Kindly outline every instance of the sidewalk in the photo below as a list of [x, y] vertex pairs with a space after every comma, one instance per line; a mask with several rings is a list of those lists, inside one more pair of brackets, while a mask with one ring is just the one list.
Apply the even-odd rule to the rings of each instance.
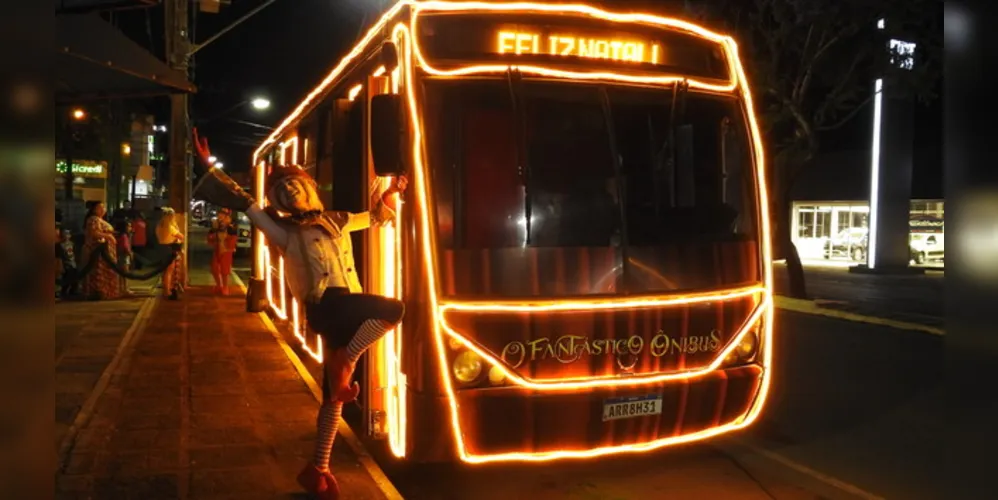
[[[166, 498], [302, 498], [294, 477], [311, 456], [318, 404], [285, 353], [258, 315], [246, 313], [244, 296], [215, 297], [209, 293], [211, 278], [204, 269], [192, 268], [192, 286], [180, 301], [156, 300], [148, 322], [137, 331], [88, 421], [81, 429], [58, 474], [56, 487], [59, 498], [134, 498], [143, 499]], [[337, 439], [331, 463], [347, 499], [385, 498], [343, 439]]]
[[56, 447], [60, 445], [108, 367], [114, 359], [126, 335], [136, 321], [141, 311], [151, 305], [149, 297], [155, 293], [159, 277], [144, 281], [128, 281], [134, 295], [130, 298], [104, 301], [87, 301], [79, 300], [57, 301], [55, 307], [55, 371], [56, 393], [55, 397]]

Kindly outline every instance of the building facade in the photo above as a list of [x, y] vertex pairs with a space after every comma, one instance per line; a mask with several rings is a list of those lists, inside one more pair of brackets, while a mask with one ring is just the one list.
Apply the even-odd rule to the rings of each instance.
[[[792, 241], [805, 265], [832, 265], [849, 266], [866, 263], [870, 221], [869, 182], [869, 150], [836, 151], [820, 156], [799, 177], [792, 190], [789, 217]], [[914, 175], [912, 181], [912, 198], [908, 210], [908, 233], [910, 260], [911, 265], [941, 266], [944, 262], [944, 212], [945, 204], [936, 170], [918, 165], [932, 159], [932, 155], [916, 155]]]

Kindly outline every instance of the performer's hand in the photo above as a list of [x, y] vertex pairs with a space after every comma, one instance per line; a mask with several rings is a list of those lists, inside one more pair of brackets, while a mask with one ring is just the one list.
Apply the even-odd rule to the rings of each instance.
[[192, 136], [196, 154], [200, 160], [201, 164], [205, 167], [206, 170], [210, 170], [214, 166], [210, 160], [211, 154], [209, 145], [207, 139], [199, 136], [197, 128], [195, 126], [192, 130]]
[[408, 178], [404, 175], [399, 175], [390, 186], [387, 191], [389, 194], [402, 192], [406, 190], [408, 183]]

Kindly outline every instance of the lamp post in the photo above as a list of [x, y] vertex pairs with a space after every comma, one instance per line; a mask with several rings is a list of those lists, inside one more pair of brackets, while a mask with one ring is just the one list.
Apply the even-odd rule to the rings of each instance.
[[[886, 73], [874, 81], [873, 114], [873, 129], [871, 151], [869, 210], [869, 223], [867, 235], [866, 265], [852, 268], [859, 272], [899, 271], [908, 267], [908, 209], [910, 205], [911, 161], [912, 154], [911, 105], [906, 99], [884, 99]], [[890, 37], [888, 47], [891, 54], [891, 64], [902, 70], [913, 69], [915, 44]], [[884, 18], [877, 21], [877, 29], [883, 32], [886, 28]]]

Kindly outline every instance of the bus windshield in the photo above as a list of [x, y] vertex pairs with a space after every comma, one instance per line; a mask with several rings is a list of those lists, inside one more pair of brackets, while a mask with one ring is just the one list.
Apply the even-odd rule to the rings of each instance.
[[758, 282], [760, 278], [758, 217], [755, 173], [742, 111], [736, 98], [687, 91], [684, 87], [654, 88], [522, 80], [511, 77], [505, 79], [424, 81], [426, 137], [440, 254], [443, 294], [462, 297], [512, 297], [641, 294], [717, 288]]

